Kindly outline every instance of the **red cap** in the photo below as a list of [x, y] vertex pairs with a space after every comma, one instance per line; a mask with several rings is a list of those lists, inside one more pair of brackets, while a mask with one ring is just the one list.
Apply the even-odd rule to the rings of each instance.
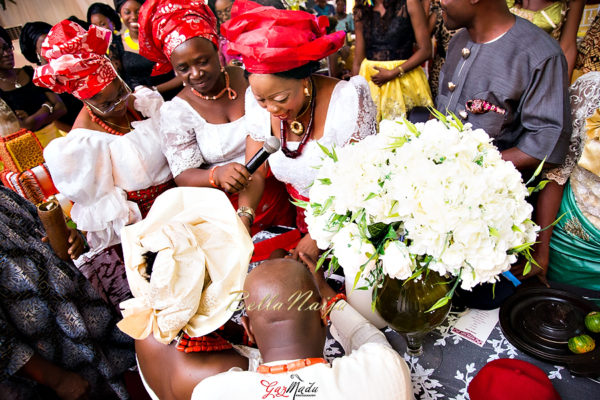
[[286, 71], [302, 66], [311, 61], [317, 61], [335, 52], [343, 45], [345, 38], [345, 32], [341, 31], [326, 35], [326, 29], [329, 25], [329, 19], [324, 16], [318, 17], [303, 11], [281, 10], [271, 7], [263, 6], [254, 2], [237, 0], [234, 4], [231, 13], [232, 18], [221, 26], [221, 32], [228, 41], [228, 54], [234, 56], [240, 55], [247, 70], [252, 73], [267, 74]]
[[562, 400], [543, 371], [537, 367], [525, 361], [513, 359], [499, 359], [490, 362], [483, 367], [473, 379], [469, 385], [468, 392], [471, 400]]

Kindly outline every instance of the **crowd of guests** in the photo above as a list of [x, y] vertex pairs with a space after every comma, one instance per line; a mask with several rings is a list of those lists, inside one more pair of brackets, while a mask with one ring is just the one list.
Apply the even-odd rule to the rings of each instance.
[[[317, 382], [319, 398], [413, 398], [408, 367], [382, 334], [354, 309], [352, 300], [334, 290], [315, 265], [321, 251], [311, 237], [301, 208], [292, 206], [291, 199], [307, 201], [324, 147], [343, 147], [375, 134], [380, 120], [403, 117], [417, 122], [429, 118], [428, 107], [455, 114], [460, 120], [486, 130], [505, 158], [527, 177], [544, 161], [544, 177], [549, 181], [534, 201], [534, 220], [544, 228], [564, 214], [554, 228], [541, 231], [533, 254], [540, 266], [523, 275], [524, 263], [518, 262], [511, 271], [520, 279], [553, 280], [600, 291], [600, 146], [600, 73], [598, 69], [600, 20], [598, 16], [578, 48], [576, 36], [585, 1], [441, 0], [378, 0], [358, 2], [348, 14], [345, 1], [307, 3], [305, 10], [287, 10], [280, 1], [115, 0], [114, 8], [99, 2], [89, 8], [86, 22], [71, 17], [53, 26], [39, 21], [24, 25], [19, 40], [22, 53], [33, 66], [15, 67], [11, 37], [0, 27], [0, 113], [2, 136], [23, 128], [35, 132], [45, 148], [43, 158], [57, 190], [72, 203], [71, 263], [58, 258], [43, 240], [45, 234], [32, 204], [0, 186], [0, 344], [0, 391], [15, 399], [135, 398], [135, 380], [126, 371], [137, 365], [145, 389], [153, 399], [211, 399], [254, 398], [280, 390], [263, 377], [276, 375], [279, 382]], [[458, 300], [471, 308], [496, 308], [515, 290], [511, 282], [503, 278], [495, 284], [456, 294]], [[269, 295], [288, 299], [298, 290], [309, 293], [307, 301], [326, 305], [325, 310], [247, 308]], [[331, 363], [322, 357], [327, 325], [347, 354]], [[274, 136], [282, 145], [253, 173], [245, 165]], [[243, 292], [247, 310], [240, 314], [230, 293]], [[269, 237], [254, 246], [249, 238], [262, 236]], [[249, 261], [264, 261], [248, 273]]]

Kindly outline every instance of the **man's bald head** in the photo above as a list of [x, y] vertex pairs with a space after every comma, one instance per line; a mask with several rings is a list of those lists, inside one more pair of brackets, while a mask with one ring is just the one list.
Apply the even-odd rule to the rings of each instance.
[[250, 272], [245, 280], [244, 289], [247, 295], [244, 301], [248, 318], [244, 318], [244, 324], [250, 336], [257, 344], [263, 356], [272, 348], [287, 349], [294, 348], [293, 354], [302, 353], [302, 349], [311, 348], [313, 352], [319, 348], [322, 354], [326, 331], [320, 317], [321, 298], [312, 273], [300, 262], [289, 259], [277, 259], [264, 262]]

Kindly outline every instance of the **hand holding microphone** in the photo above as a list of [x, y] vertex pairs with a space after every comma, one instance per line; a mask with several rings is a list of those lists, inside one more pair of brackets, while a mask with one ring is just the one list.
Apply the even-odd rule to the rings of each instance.
[[213, 176], [217, 186], [225, 190], [230, 193], [237, 193], [245, 188], [251, 175], [263, 164], [270, 155], [278, 150], [280, 146], [280, 140], [273, 136], [267, 139], [262, 147], [251, 159], [245, 166], [238, 163], [231, 163], [216, 167], [213, 171]]

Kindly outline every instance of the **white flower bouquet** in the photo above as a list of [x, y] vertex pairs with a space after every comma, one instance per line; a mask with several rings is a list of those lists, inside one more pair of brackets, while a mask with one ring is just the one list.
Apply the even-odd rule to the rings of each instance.
[[531, 191], [542, 189], [544, 182], [529, 191], [512, 163], [504, 161], [485, 131], [461, 123], [451, 116], [445, 117], [438, 113], [438, 118], [415, 125], [407, 121], [381, 121], [379, 134], [340, 149], [322, 149], [327, 154], [310, 191], [310, 203], [304, 203], [309, 231], [319, 248], [326, 251], [318, 262], [320, 267], [327, 258], [332, 268], [343, 267], [348, 271], [359, 271], [354, 278], [354, 287], [361, 277], [372, 287], [374, 300], [385, 275], [401, 280], [414, 279], [429, 269], [456, 280], [448, 295], [437, 302], [432, 309], [446, 305], [458, 285], [467, 290], [480, 283], [493, 282], [516, 261], [519, 252], [527, 258], [526, 274], [536, 262], [530, 254], [539, 228], [531, 219], [532, 207], [526, 200]]

